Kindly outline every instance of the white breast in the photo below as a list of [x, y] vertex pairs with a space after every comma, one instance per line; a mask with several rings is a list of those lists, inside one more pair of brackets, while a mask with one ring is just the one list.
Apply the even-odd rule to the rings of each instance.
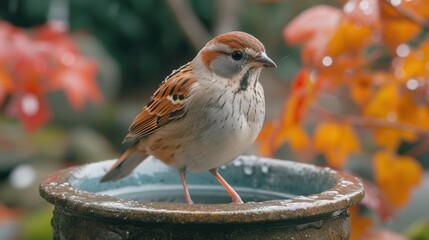
[[193, 171], [206, 171], [210, 169], [218, 167], [233, 160], [253, 143], [262, 127], [265, 113], [265, 106], [262, 86], [258, 82], [244, 91], [236, 92], [219, 85], [213, 85], [209, 95], [195, 95], [194, 104], [187, 113], [185, 121], [189, 121], [191, 126], [188, 133], [183, 138], [183, 142], [188, 142], [186, 150], [177, 153], [177, 161], [173, 164], [177, 168], [184, 168]]

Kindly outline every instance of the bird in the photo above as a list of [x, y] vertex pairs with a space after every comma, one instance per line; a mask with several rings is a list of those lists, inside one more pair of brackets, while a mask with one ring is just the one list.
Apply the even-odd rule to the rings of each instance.
[[233, 203], [244, 203], [239, 195], [220, 174], [218, 170], [220, 166], [232, 161], [253, 143], [262, 128], [265, 116], [265, 103], [263, 87], [259, 81], [260, 71], [264, 68], [277, 67], [274, 61], [267, 56], [264, 45], [255, 37], [247, 33], [239, 31], [232, 31], [217, 36], [212, 39], [201, 49], [193, 60], [173, 71], [159, 86], [148, 102], [137, 115], [129, 128], [129, 132], [125, 137], [123, 143], [129, 143], [130, 147], [122, 154], [100, 180], [100, 182], [113, 181], [120, 179], [128, 175], [144, 160], [150, 155], [155, 157], [164, 163], [178, 170], [183, 188], [185, 201], [188, 205], [193, 203], [186, 181], [186, 175], [187, 171], [196, 172], [209, 171], [225, 189], [231, 197]]

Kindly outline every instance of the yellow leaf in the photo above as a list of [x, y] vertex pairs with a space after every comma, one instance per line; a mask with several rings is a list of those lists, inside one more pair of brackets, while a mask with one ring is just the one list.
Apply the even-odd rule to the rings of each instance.
[[417, 48], [412, 48], [407, 45], [403, 45], [402, 48], [406, 52], [402, 52], [406, 56], [396, 57], [393, 61], [392, 72], [394, 72], [396, 78], [401, 81], [405, 85], [411, 78], [418, 83], [417, 87], [424, 85], [425, 80], [428, 72], [427, 65], [429, 58], [429, 40], [424, 40]]
[[291, 149], [296, 151], [301, 150], [308, 148], [309, 148], [310, 144], [310, 140], [307, 133], [298, 125], [294, 125], [296, 126], [292, 126], [287, 130], [289, 131], [288, 138]]
[[406, 42], [416, 37], [417, 34], [421, 31], [421, 27], [417, 24], [410, 20], [405, 16], [398, 12], [395, 8], [400, 8], [424, 19], [429, 16], [429, 8], [427, 7], [428, 1], [426, 0], [415, 0], [411, 1], [399, 1], [399, 6], [392, 6], [389, 2], [385, 1], [380, 1], [380, 13], [382, 28], [383, 29], [382, 34], [385, 42], [390, 49], [392, 53], [395, 53], [398, 45], [402, 43]]
[[417, 126], [425, 129], [429, 129], [429, 108], [425, 106], [418, 106], [415, 111], [414, 114], [414, 121], [413, 123]]
[[360, 145], [357, 137], [353, 128], [348, 124], [343, 124], [326, 122], [319, 124], [315, 132], [314, 138], [316, 151], [317, 150], [324, 154], [326, 158], [329, 165], [335, 168], [342, 168], [344, 165], [349, 155], [360, 151]]
[[418, 161], [411, 157], [407, 156], [399, 156], [392, 152], [386, 151], [380, 151], [374, 155], [373, 160], [375, 180], [380, 189], [385, 193], [393, 206], [398, 207], [402, 206], [408, 202], [411, 194], [411, 189], [420, 183], [423, 175], [423, 170]]
[[341, 54], [360, 51], [368, 45], [370, 38], [372, 34], [372, 29], [370, 26], [361, 24], [353, 21], [348, 20], [347, 18], [343, 18], [332, 38], [328, 46], [326, 51], [326, 55], [333, 57]]
[[399, 131], [395, 129], [381, 128], [375, 130], [374, 135], [374, 139], [377, 144], [382, 147], [385, 148], [392, 150], [397, 149], [401, 141], [401, 136]]
[[396, 112], [397, 111], [400, 99], [399, 91], [396, 85], [392, 84], [388, 84], [378, 90], [374, 97], [364, 109], [364, 114], [368, 116], [377, 117], [386, 119], [390, 121], [397, 119]]

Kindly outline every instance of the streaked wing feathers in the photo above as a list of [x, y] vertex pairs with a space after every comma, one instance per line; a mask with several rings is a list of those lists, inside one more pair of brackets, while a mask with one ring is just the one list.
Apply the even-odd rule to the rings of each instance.
[[172, 72], [161, 84], [158, 89], [151, 98], [151, 100], [140, 112], [136, 117], [130, 126], [128, 135], [125, 137], [124, 142], [130, 141], [149, 135], [168, 123], [176, 119], [183, 117], [185, 113], [184, 108], [185, 99], [189, 97], [190, 87], [196, 80], [192, 75], [192, 67], [189, 63]]

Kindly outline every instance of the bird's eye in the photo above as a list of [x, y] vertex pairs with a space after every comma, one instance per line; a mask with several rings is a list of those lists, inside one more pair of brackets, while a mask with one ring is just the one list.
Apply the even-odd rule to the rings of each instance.
[[233, 59], [237, 61], [242, 59], [243, 57], [243, 53], [240, 51], [234, 51], [234, 53], [233, 51], [231, 55], [232, 59]]

